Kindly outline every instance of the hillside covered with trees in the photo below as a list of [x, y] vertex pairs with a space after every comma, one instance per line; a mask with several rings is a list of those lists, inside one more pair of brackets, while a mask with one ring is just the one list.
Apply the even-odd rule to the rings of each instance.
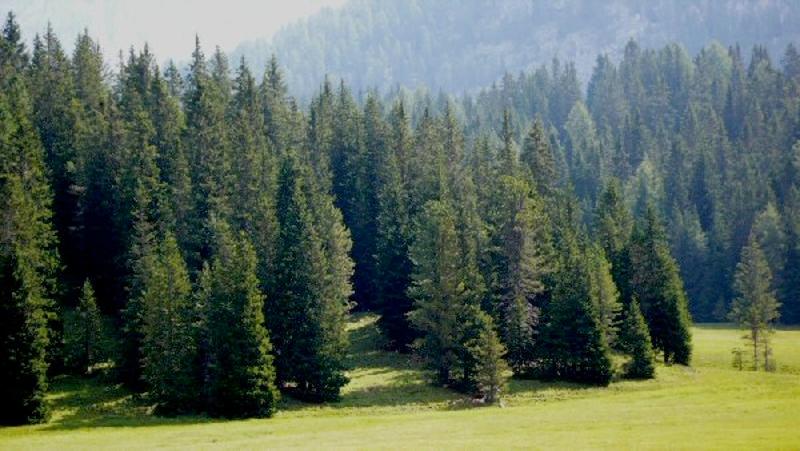
[[510, 371], [515, 377], [606, 385], [614, 378], [653, 378], [655, 363], [689, 365], [692, 357], [691, 319], [723, 319], [757, 297], [772, 308], [765, 320], [800, 321], [800, 57], [791, 45], [775, 63], [764, 46], [749, 51], [712, 44], [692, 56], [677, 43], [649, 51], [630, 40], [619, 64], [600, 54], [585, 92], [573, 62], [558, 62], [498, 82], [474, 95], [432, 97], [399, 89], [358, 99], [348, 81], [322, 77], [306, 109], [291, 94], [279, 59], [272, 57], [260, 78], [243, 57], [232, 62], [219, 50], [207, 55], [198, 38], [186, 75], [172, 65], [162, 68], [149, 48], [132, 49], [112, 71], [88, 31], [78, 36], [71, 56], [49, 28], [26, 48], [12, 13], [7, 16], [0, 40], [0, 393], [4, 425], [46, 420], [46, 381], [55, 374], [102, 372], [148, 398], [161, 414], [202, 412], [221, 417], [271, 416], [283, 395], [311, 402], [336, 401], [346, 383], [347, 319], [351, 309], [376, 311], [387, 348], [419, 357], [430, 371], [430, 382], [495, 402]]
[[748, 49], [757, 44], [765, 46], [774, 56], [780, 54], [788, 43], [800, 41], [800, 11], [793, 0], [707, 0], [686, 2], [666, 0], [618, 0], [604, 1], [582, 0], [540, 1], [441, 0], [385, 1], [354, 0], [335, 10], [326, 10], [283, 29], [272, 37], [243, 43], [232, 53], [234, 61], [245, 55], [259, 75], [273, 52], [280, 60], [293, 93], [307, 101], [318, 89], [324, 75], [347, 79], [355, 93], [374, 88], [384, 91], [397, 85], [413, 87], [426, 86], [434, 91], [457, 93], [487, 86], [507, 72], [531, 70], [555, 57], [575, 63], [579, 78], [584, 84], [591, 74], [597, 54], [608, 54], [614, 62], [622, 58], [626, 41], [634, 38], [643, 48], [656, 49], [676, 41], [681, 42], [692, 55], [714, 40]]

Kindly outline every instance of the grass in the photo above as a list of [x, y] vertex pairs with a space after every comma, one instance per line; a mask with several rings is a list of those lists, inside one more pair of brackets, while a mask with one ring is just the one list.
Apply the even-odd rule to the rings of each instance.
[[198, 417], [161, 418], [151, 415], [150, 409], [121, 388], [105, 386], [95, 381], [64, 377], [54, 381], [50, 397], [55, 415], [48, 424], [0, 429], [0, 449], [79, 449], [182, 448], [200, 449], [305, 448], [384, 449], [506, 448], [767, 449], [800, 449], [800, 330], [780, 330], [773, 339], [779, 371], [770, 373], [731, 370], [731, 348], [741, 346], [740, 331], [724, 327], [700, 325], [694, 329], [694, 367], [659, 367], [656, 380], [616, 382], [607, 388], [592, 388], [571, 384], [512, 380], [505, 396], [505, 407], [473, 407], [462, 396], [428, 385], [424, 374], [409, 356], [380, 351], [374, 316], [360, 315], [351, 322], [351, 383], [344, 388], [342, 402], [317, 406], [284, 399], [282, 409], [274, 418], [239, 421], [224, 421]]

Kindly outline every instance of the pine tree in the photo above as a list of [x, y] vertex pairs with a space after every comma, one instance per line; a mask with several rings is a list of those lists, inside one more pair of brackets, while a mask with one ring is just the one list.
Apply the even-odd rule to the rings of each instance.
[[289, 141], [288, 130], [290, 118], [287, 89], [282, 72], [278, 64], [277, 59], [273, 53], [268, 63], [260, 89], [262, 100], [265, 132], [273, 149], [278, 152], [284, 151]]
[[605, 340], [610, 346], [614, 346], [618, 330], [618, 324], [619, 316], [622, 310], [622, 305], [619, 301], [619, 294], [611, 274], [611, 267], [601, 247], [594, 245], [587, 250], [587, 261], [591, 285], [591, 294], [594, 305]]
[[459, 314], [466, 304], [466, 287], [460, 267], [460, 254], [455, 226], [455, 215], [447, 204], [437, 201], [428, 201], [415, 224], [415, 238], [409, 251], [414, 266], [409, 294], [414, 301], [414, 309], [409, 314], [410, 322], [421, 333], [414, 346], [435, 373], [435, 379], [438, 384], [445, 385], [451, 382], [453, 372], [458, 360], [460, 320]]
[[185, 119], [179, 98], [172, 93], [169, 85], [170, 81], [162, 77], [156, 68], [153, 75], [150, 97], [152, 102], [150, 113], [154, 127], [153, 144], [157, 150], [156, 161], [161, 183], [165, 192], [165, 208], [168, 212], [167, 224], [175, 233], [179, 244], [186, 246], [191, 242], [190, 218], [192, 204], [191, 199], [191, 180], [185, 146], [182, 137], [185, 131]]
[[127, 302], [120, 315], [122, 324], [122, 346], [120, 360], [116, 365], [119, 379], [129, 387], [136, 390], [144, 388], [142, 384], [142, 351], [144, 308], [146, 291], [151, 279], [156, 271], [158, 250], [157, 245], [158, 236], [154, 230], [153, 224], [147, 214], [147, 193], [140, 185], [138, 189], [132, 242], [129, 254], [129, 262], [130, 274], [127, 280]]
[[516, 147], [514, 140], [514, 134], [510, 111], [506, 109], [503, 113], [503, 119], [501, 135], [502, 142], [502, 146], [499, 153], [499, 158], [500, 174], [510, 176], [516, 175], [518, 166], [518, 159]]
[[[769, 202], [762, 212], [757, 215], [753, 223], [752, 231], [768, 263], [772, 277], [772, 286], [776, 289], [785, 285], [782, 279], [785, 268], [785, 261], [787, 254], [787, 248], [788, 244], [784, 226], [784, 222], [779, 212], [773, 203]], [[781, 292], [777, 291], [775, 294], [779, 301], [783, 301]]]
[[74, 135], [75, 122], [74, 97], [74, 89], [71, 64], [51, 26], [48, 25], [45, 35], [41, 38], [37, 36], [34, 40], [33, 52], [30, 69], [30, 92], [33, 104], [34, 121], [45, 152], [45, 158], [53, 194], [53, 222], [59, 236], [65, 238], [60, 240], [59, 254], [69, 271], [62, 278], [66, 285], [70, 297], [77, 295], [81, 285], [80, 275], [72, 270], [82, 258], [76, 245], [78, 241], [71, 232], [74, 228], [74, 212], [77, 201], [76, 182], [78, 157], [75, 152]]
[[484, 397], [484, 401], [489, 405], [499, 401], [499, 396], [506, 384], [506, 374], [509, 368], [504, 359], [506, 350], [494, 328], [491, 317], [483, 313], [480, 322], [482, 326], [479, 331], [479, 336], [468, 343], [468, 347], [476, 363], [475, 368], [475, 380], [478, 391]]
[[524, 145], [520, 156], [520, 160], [525, 166], [532, 181], [533, 185], [540, 196], [545, 197], [550, 196], [557, 185], [557, 174], [554, 155], [553, 154], [541, 120], [538, 117], [534, 122], [525, 138]]
[[81, 373], [91, 373], [92, 366], [101, 362], [103, 355], [104, 335], [102, 315], [97, 307], [94, 290], [88, 278], [83, 284], [78, 306], [72, 314], [65, 317], [64, 331], [65, 365], [69, 368], [75, 369]]
[[399, 167], [398, 156], [396, 151], [387, 153], [386, 160], [382, 166], [379, 199], [380, 208], [377, 217], [377, 233], [376, 266], [378, 286], [378, 306], [381, 313], [379, 324], [389, 341], [389, 346], [393, 349], [404, 350], [416, 337], [408, 321], [407, 315], [413, 305], [407, 291], [410, 284], [412, 264], [408, 255], [411, 230], [406, 205], [406, 196]]
[[643, 316], [638, 306], [638, 302], [634, 299], [628, 305], [622, 325], [620, 326], [619, 347], [627, 353], [631, 355], [631, 359], [627, 364], [625, 371], [625, 376], [629, 378], [640, 379], [644, 379], [653, 378], [655, 374], [655, 355], [653, 351], [649, 331]]
[[213, 233], [211, 222], [211, 217], [226, 218], [230, 211], [228, 202], [230, 179], [229, 140], [226, 116], [228, 94], [222, 90], [229, 86], [223, 79], [228, 71], [221, 56], [214, 58], [214, 74], [210, 73], [207, 62], [200, 46], [198, 38], [191, 63], [183, 100], [186, 116], [185, 140], [192, 184], [192, 210], [190, 222], [191, 241], [186, 257], [190, 270], [198, 270], [202, 261], [210, 256]]
[[687, 301], [676, 263], [670, 254], [666, 241], [666, 236], [653, 208], [649, 206], [642, 221], [636, 225], [632, 240], [631, 260], [633, 269], [631, 278], [632, 292], [639, 300], [650, 331], [653, 347], [663, 353], [665, 363], [671, 362], [688, 365], [691, 355], [690, 319], [687, 307]]
[[267, 417], [274, 413], [279, 396], [275, 386], [275, 376], [270, 338], [264, 323], [264, 295], [260, 292], [256, 269], [257, 263], [254, 249], [244, 234], [234, 237], [227, 224], [218, 221], [215, 225], [215, 246], [212, 263], [203, 270], [200, 283], [205, 313], [204, 323], [208, 326], [206, 349], [205, 388], [207, 409], [211, 415], [230, 417]]
[[771, 285], [772, 277], [768, 263], [764, 253], [761, 249], [755, 234], [751, 234], [747, 245], [742, 249], [741, 257], [736, 269], [735, 282], [735, 289], [737, 296], [732, 303], [729, 318], [737, 323], [748, 331], [748, 337], [753, 350], [753, 368], [757, 371], [762, 355], [764, 359], [764, 368], [769, 370], [769, 335], [772, 331], [772, 325], [779, 317], [779, 310], [780, 304], [777, 300]]
[[563, 243], [559, 245], [561, 260], [555, 278], [555, 285], [551, 299], [542, 312], [542, 329], [534, 351], [536, 356], [535, 375], [547, 379], [562, 379], [571, 381], [601, 385], [608, 385], [612, 376], [612, 365], [607, 344], [591, 297], [591, 283], [585, 253], [578, 248], [577, 239], [573, 231], [567, 231]]
[[355, 195], [357, 200], [352, 225], [354, 239], [353, 256], [356, 266], [354, 280], [355, 300], [361, 307], [368, 308], [374, 304], [377, 291], [376, 261], [374, 257], [376, 253], [377, 217], [375, 213], [379, 211], [380, 175], [380, 165], [387, 151], [387, 125], [382, 117], [382, 107], [374, 95], [367, 98], [363, 114], [364, 141], [356, 163], [356, 173], [347, 176], [351, 177], [355, 174]]
[[105, 70], [101, 50], [85, 31], [78, 38], [72, 58], [72, 65], [75, 90], [75, 109], [74, 140], [76, 160], [76, 185], [74, 189], [78, 198], [73, 220], [75, 224], [74, 237], [82, 258], [73, 261], [71, 270], [91, 279], [97, 296], [98, 306], [104, 313], [116, 313], [120, 307], [117, 274], [112, 269], [124, 247], [114, 227], [114, 210], [117, 203], [115, 185], [117, 160], [116, 149], [111, 146], [111, 134], [109, 125], [111, 97], [104, 78]]
[[[51, 194], [45, 174], [44, 152], [33, 125], [31, 104], [19, 70], [25, 63], [4, 55], [0, 69], [0, 197], [0, 310], [0, 398], [4, 400], [0, 413], [0, 424], [20, 424], [44, 421], [49, 416], [45, 400], [48, 364], [46, 354], [50, 336], [48, 322], [51, 317], [52, 297], [58, 260], [55, 248], [57, 244], [51, 221]], [[13, 15], [9, 15], [0, 44], [4, 53], [11, 52], [21, 60], [25, 53], [14, 53], [21, 45]]]
[[495, 204], [495, 218], [491, 221], [494, 232], [492, 238], [492, 289], [494, 300], [489, 310], [493, 312], [508, 351], [508, 360], [517, 375], [523, 374], [529, 369], [535, 329], [539, 312], [535, 298], [545, 290], [543, 278], [550, 272], [548, 225], [543, 206], [538, 197], [533, 197], [528, 184], [518, 178], [502, 176], [498, 185], [499, 200]]
[[332, 196], [325, 192], [321, 192], [319, 186], [314, 185], [310, 179], [308, 184], [316, 190], [310, 197], [315, 218], [315, 227], [318, 231], [321, 240], [324, 260], [322, 284], [316, 297], [318, 302], [313, 306], [314, 316], [318, 322], [313, 340], [316, 344], [316, 348], [306, 354], [312, 354], [315, 360], [310, 372], [306, 372], [304, 382], [305, 392], [300, 395], [308, 399], [324, 401], [337, 400], [340, 394], [340, 390], [349, 380], [344, 373], [346, 369], [345, 362], [349, 344], [346, 326], [349, 311], [352, 306], [350, 300], [353, 291], [354, 261], [350, 258], [352, 246], [350, 234], [344, 224], [341, 213], [334, 205]]
[[197, 366], [198, 338], [195, 326], [199, 314], [193, 303], [189, 276], [175, 238], [169, 232], [159, 245], [143, 287], [142, 298], [142, 356], [143, 378], [149, 389], [150, 396], [158, 403], [159, 411], [169, 413], [186, 412], [199, 407], [197, 396], [200, 386], [200, 370]]
[[595, 233], [611, 265], [611, 275], [620, 295], [620, 301], [626, 306], [632, 296], [630, 284], [631, 272], [630, 253], [630, 242], [633, 225], [633, 220], [629, 211], [624, 203], [621, 184], [618, 179], [611, 179], [599, 197], [595, 212], [594, 225]]
[[245, 231], [256, 249], [259, 265], [258, 275], [264, 287], [269, 286], [274, 261], [277, 232], [277, 224], [275, 208], [276, 157], [265, 134], [262, 100], [254, 80], [243, 58], [240, 64], [234, 84], [234, 93], [231, 107], [232, 111], [229, 127], [231, 134], [231, 167], [233, 178], [231, 201], [231, 218], [234, 227]]
[[314, 401], [338, 399], [340, 389], [347, 381], [343, 371], [346, 342], [344, 334], [344, 317], [351, 288], [348, 281], [352, 264], [347, 256], [349, 241], [337, 210], [333, 206], [331, 200], [311, 186], [310, 168], [300, 161], [294, 152], [290, 152], [282, 159], [278, 182], [277, 208], [280, 234], [277, 247], [273, 292], [266, 311], [270, 330], [275, 344], [277, 377], [280, 385], [293, 383], [295, 396]]

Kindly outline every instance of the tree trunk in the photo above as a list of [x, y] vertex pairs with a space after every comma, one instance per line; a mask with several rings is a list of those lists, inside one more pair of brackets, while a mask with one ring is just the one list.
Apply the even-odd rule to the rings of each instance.
[[752, 328], [751, 332], [753, 343], [753, 353], [754, 357], [753, 364], [753, 368], [756, 372], [758, 369], [758, 363], [759, 359], [758, 352], [758, 328]]

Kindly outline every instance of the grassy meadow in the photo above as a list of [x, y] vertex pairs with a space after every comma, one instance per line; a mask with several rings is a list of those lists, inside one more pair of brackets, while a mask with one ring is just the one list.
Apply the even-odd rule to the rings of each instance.
[[302, 448], [378, 449], [395, 448], [418, 449], [504, 449], [513, 448], [574, 449], [599, 448], [628, 449], [800, 449], [800, 330], [779, 330], [773, 338], [778, 371], [771, 373], [732, 370], [731, 349], [742, 344], [741, 331], [721, 325], [695, 326], [693, 368], [660, 366], [655, 381], [619, 381], [606, 388], [590, 388], [572, 384], [511, 380], [502, 406], [478, 407], [453, 392], [428, 385], [417, 363], [409, 356], [381, 351], [374, 315], [358, 315], [351, 321], [350, 383], [344, 388], [342, 402], [318, 406], [284, 399], [281, 411], [272, 419], [228, 421], [196, 417], [161, 418], [151, 415], [150, 408], [121, 388], [72, 377], [57, 378], [51, 385], [52, 418], [48, 424], [0, 429], [0, 450], [31, 449], [129, 449], [133, 448], [226, 449]]

